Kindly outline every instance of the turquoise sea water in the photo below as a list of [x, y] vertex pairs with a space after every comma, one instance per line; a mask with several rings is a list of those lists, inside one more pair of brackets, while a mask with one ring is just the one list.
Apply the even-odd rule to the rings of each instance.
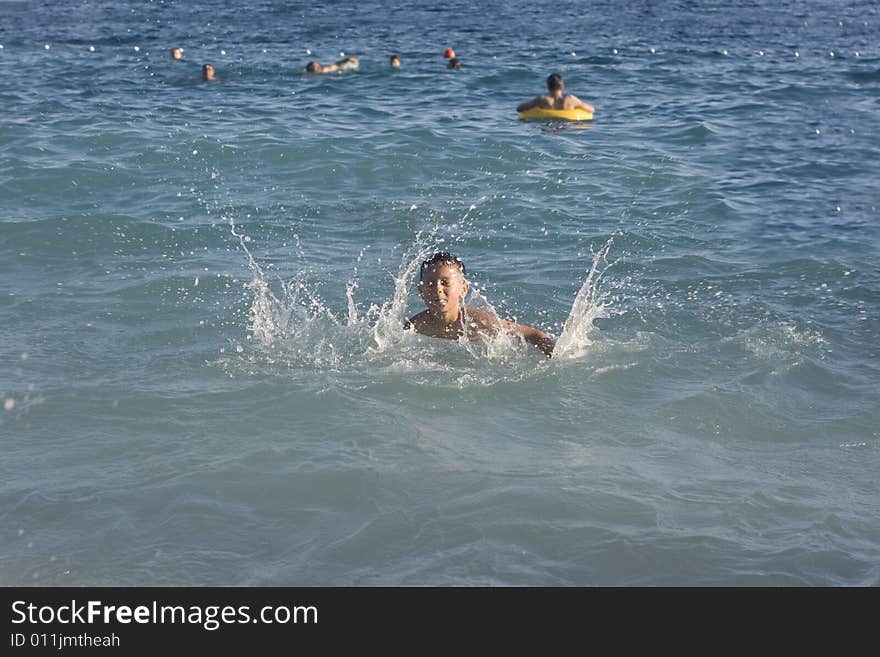
[[[0, 3], [0, 443], [0, 585], [880, 585], [880, 228], [880, 130], [880, 8], [873, 2], [785, 2], [488, 3], [311, 5], [263, 1], [240, 6], [208, 2], [72, 2]], [[437, 247], [463, 256], [476, 289], [472, 300], [560, 339], [554, 359], [512, 340], [468, 346], [403, 333], [401, 320], [423, 308], [413, 285], [413, 265]], [[565, 75], [569, 91], [597, 106], [594, 122], [519, 122], [513, 108], [541, 91], [554, 70]], [[359, 72], [309, 78], [299, 71], [309, 59], [333, 62], [343, 54], [361, 58]], [[451, 45], [464, 66], [447, 72], [442, 52]], [[216, 65], [218, 82], [199, 80], [205, 62]], [[403, 58], [400, 71], [386, 65], [392, 51]], [[185, 48], [183, 62], [169, 59], [172, 46]]]

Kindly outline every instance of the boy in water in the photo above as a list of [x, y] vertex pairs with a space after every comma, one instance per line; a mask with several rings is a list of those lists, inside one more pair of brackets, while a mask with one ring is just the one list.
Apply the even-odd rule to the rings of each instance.
[[339, 71], [356, 70], [359, 68], [359, 60], [355, 57], [350, 56], [329, 65], [322, 65], [316, 61], [311, 61], [305, 66], [305, 71], [309, 73], [320, 74], [325, 74]]
[[502, 330], [522, 336], [527, 342], [540, 349], [549, 358], [552, 354], [555, 344], [549, 335], [537, 329], [498, 318], [491, 312], [470, 306], [464, 306], [463, 301], [470, 284], [465, 278], [465, 266], [461, 259], [447, 252], [437, 252], [430, 258], [422, 262], [420, 267], [419, 292], [428, 309], [410, 318], [405, 324], [404, 329], [412, 329], [424, 335], [437, 338], [457, 339], [466, 333], [470, 341], [478, 341], [481, 333], [493, 335]]
[[564, 94], [565, 85], [562, 76], [557, 73], [553, 73], [547, 78], [548, 96], [539, 95], [530, 101], [524, 102], [517, 107], [517, 112], [522, 112], [532, 108], [553, 109], [565, 110], [582, 109], [590, 112], [594, 112], [594, 106], [581, 100], [572, 94]]

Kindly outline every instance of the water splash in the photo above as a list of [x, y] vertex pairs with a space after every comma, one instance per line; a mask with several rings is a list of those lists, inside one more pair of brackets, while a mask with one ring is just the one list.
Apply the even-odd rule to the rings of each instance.
[[608, 255], [615, 237], [611, 237], [598, 252], [593, 253], [593, 261], [585, 279], [576, 296], [555, 348], [553, 358], [569, 360], [579, 358], [586, 354], [592, 342], [590, 337], [595, 319], [606, 316], [610, 302], [608, 291], [600, 291], [600, 283], [606, 273], [618, 260], [608, 262]]
[[[249, 240], [236, 226], [232, 216], [227, 221], [245, 256], [253, 279], [245, 285], [252, 295], [247, 322], [248, 340], [259, 347], [260, 359], [308, 368], [353, 369], [384, 367], [394, 371], [406, 371], [435, 366], [439, 350], [459, 367], [483, 369], [498, 366], [504, 370], [543, 367], [545, 362], [535, 357], [535, 349], [518, 335], [502, 331], [478, 334], [478, 340], [459, 339], [458, 356], [452, 355], [443, 341], [427, 340], [405, 329], [410, 290], [414, 289], [420, 263], [439, 247], [437, 228], [418, 233], [401, 257], [397, 272], [393, 276], [393, 296], [380, 305], [372, 304], [366, 312], [359, 314], [355, 297], [358, 288], [357, 267], [345, 285], [346, 315], [338, 316], [328, 308], [302, 270], [290, 279], [270, 282], [248, 246]], [[604, 274], [614, 263], [607, 260], [613, 237], [593, 257], [591, 266], [570, 310], [551, 361], [570, 361], [584, 356], [588, 351], [594, 319], [607, 315], [608, 295], [598, 289]], [[472, 285], [465, 303], [498, 316], [495, 307], [476, 286]], [[503, 378], [513, 372], [495, 372]]]
[[403, 326], [406, 319], [406, 313], [409, 291], [415, 280], [416, 273], [422, 261], [427, 258], [431, 250], [434, 232], [430, 232], [427, 236], [420, 232], [402, 259], [398, 274], [394, 279], [394, 294], [392, 300], [384, 304], [375, 314], [376, 319], [372, 331], [372, 336], [375, 343], [374, 351], [385, 352], [404, 338]]

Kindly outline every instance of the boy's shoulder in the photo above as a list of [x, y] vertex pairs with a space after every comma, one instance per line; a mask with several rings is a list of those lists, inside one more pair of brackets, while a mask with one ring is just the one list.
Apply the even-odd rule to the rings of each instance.
[[470, 305], [467, 305], [465, 309], [467, 321], [470, 325], [475, 325], [478, 329], [490, 331], [499, 328], [500, 320], [494, 312], [481, 308]]

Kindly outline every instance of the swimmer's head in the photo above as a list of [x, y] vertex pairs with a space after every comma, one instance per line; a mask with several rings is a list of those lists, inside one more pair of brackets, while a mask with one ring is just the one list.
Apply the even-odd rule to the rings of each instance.
[[203, 79], [207, 81], [212, 81], [216, 80], [215, 75], [215, 70], [213, 64], [205, 64], [202, 69], [203, 73]]
[[461, 259], [448, 252], [438, 252], [421, 263], [420, 276], [418, 286], [419, 294], [427, 306], [429, 314], [437, 318], [441, 318], [446, 322], [456, 321], [459, 317], [459, 310], [468, 291], [469, 284], [465, 277], [465, 267]]
[[452, 48], [447, 48], [444, 53], [444, 58], [449, 59], [455, 58], [456, 57], [455, 52]]
[[177, 60], [181, 60], [183, 57], [183, 49], [179, 47], [171, 48], [170, 54], [172, 59]]
[[547, 79], [547, 85], [548, 89], [551, 94], [564, 89], [564, 81], [561, 75], [556, 73], [550, 75]]
[[399, 56], [395, 54], [393, 54], [390, 58], [390, 66], [392, 67], [399, 68], [401, 65], [401, 61]]
[[320, 72], [321, 66], [317, 61], [313, 60], [308, 63], [305, 67], [306, 72], [315, 73]]
[[442, 265], [447, 265], [452, 266], [458, 269], [463, 277], [466, 273], [466, 268], [461, 258], [445, 251], [436, 252], [429, 258], [424, 260], [420, 266], [420, 279], [424, 277], [425, 273], [432, 268], [436, 268]]
[[454, 69], [456, 70], [461, 69], [461, 61], [457, 57], [453, 57], [449, 62], [447, 66], [448, 69]]

